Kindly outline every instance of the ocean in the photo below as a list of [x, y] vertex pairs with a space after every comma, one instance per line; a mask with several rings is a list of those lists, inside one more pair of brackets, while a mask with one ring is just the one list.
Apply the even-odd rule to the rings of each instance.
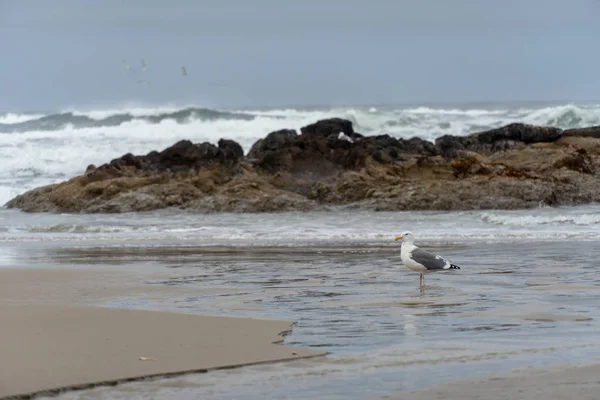
[[[133, 383], [62, 394], [58, 398], [189, 399], [274, 398], [365, 399], [520, 367], [556, 362], [583, 362], [600, 357], [600, 305], [597, 261], [600, 257], [600, 204], [571, 207], [543, 207], [526, 210], [491, 210], [448, 212], [375, 212], [367, 210], [268, 214], [203, 214], [181, 209], [121, 214], [31, 214], [0, 208], [0, 267], [85, 268], [119, 267], [135, 272], [143, 284], [199, 288], [236, 288], [236, 293], [147, 297], [137, 292], [96, 302], [99, 306], [294, 320], [294, 328], [284, 343], [329, 351], [328, 357]], [[340, 117], [352, 120], [356, 131], [366, 134], [384, 133], [405, 138], [416, 136], [431, 140], [443, 134], [463, 135], [516, 122], [572, 128], [600, 125], [600, 105], [534, 105], [530, 106], [382, 107], [261, 110], [212, 110], [200, 108], [148, 108], [96, 111], [68, 111], [52, 114], [0, 114], [0, 199], [2, 203], [32, 187], [65, 180], [82, 173], [89, 164], [101, 164], [128, 152], [139, 154], [162, 149], [181, 139], [215, 142], [221, 138], [237, 140], [247, 152], [256, 140], [277, 129], [296, 129], [322, 118]], [[412, 231], [419, 245], [448, 257], [462, 269], [427, 276], [425, 290], [418, 289], [418, 275], [401, 266], [399, 244], [392, 239], [406, 229]]]

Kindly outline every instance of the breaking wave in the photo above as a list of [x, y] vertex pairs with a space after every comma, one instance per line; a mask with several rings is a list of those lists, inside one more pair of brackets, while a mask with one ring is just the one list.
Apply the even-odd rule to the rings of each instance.
[[211, 246], [285, 246], [300, 247], [317, 244], [351, 245], [353, 250], [360, 251], [362, 247], [395, 248], [399, 244], [392, 240], [401, 230], [409, 229], [417, 234], [419, 242], [431, 245], [533, 241], [556, 240], [598, 240], [600, 233], [597, 227], [600, 222], [600, 205], [586, 205], [575, 207], [544, 208], [533, 210], [438, 212], [398, 212], [340, 211], [336, 213], [310, 212], [306, 213], [246, 214], [229, 213], [201, 214], [192, 211], [172, 210], [157, 210], [152, 212], [120, 214], [24, 214], [14, 210], [0, 210], [0, 225], [8, 228], [4, 231], [0, 229], [0, 242], [15, 240], [43, 241], [48, 240], [115, 240], [119, 242], [158, 241], [163, 245], [170, 241], [176, 245]]
[[600, 224], [600, 213], [573, 215], [566, 214], [552, 215], [538, 215], [532, 216], [487, 214], [482, 215], [482, 220], [485, 222], [497, 225], [520, 227], [528, 227], [542, 225], [567, 225], [592, 226]]
[[112, 113], [92, 112], [88, 114], [77, 112], [69, 112], [40, 116], [33, 118], [17, 115], [8, 115], [0, 119], [0, 133], [36, 131], [54, 131], [70, 127], [79, 128], [102, 127], [115, 127], [136, 120], [156, 124], [166, 120], [170, 120], [180, 123], [187, 123], [193, 120], [199, 120], [208, 121], [220, 119], [243, 120], [253, 120], [253, 116], [246, 114], [221, 111], [199, 108], [187, 108], [179, 110], [155, 114], [138, 114], [131, 112]]
[[375, 130], [387, 130], [391, 133], [399, 133], [397, 127], [408, 127], [412, 133], [426, 138], [429, 136], [424, 128], [450, 129], [452, 134], [466, 134], [478, 129], [488, 129], [514, 122], [522, 122], [540, 125], [554, 126], [564, 129], [584, 127], [600, 124], [600, 105], [578, 105], [568, 104], [559, 106], [534, 108], [504, 108], [494, 109], [476, 108], [472, 109], [417, 107], [407, 108], [386, 108], [379, 110], [375, 108], [336, 108], [316, 110], [292, 109], [257, 110], [221, 110], [195, 107], [175, 108], [138, 108], [82, 111], [72, 110], [50, 114], [18, 114], [14, 113], [0, 114], [0, 133], [7, 133], [37, 131], [55, 131], [67, 128], [114, 127], [135, 121], [156, 124], [169, 120], [183, 124], [198, 121], [214, 121], [218, 120], [251, 121], [261, 118], [281, 120], [313, 119], [335, 116], [351, 119], [355, 124], [358, 131], [362, 130], [368, 133]]

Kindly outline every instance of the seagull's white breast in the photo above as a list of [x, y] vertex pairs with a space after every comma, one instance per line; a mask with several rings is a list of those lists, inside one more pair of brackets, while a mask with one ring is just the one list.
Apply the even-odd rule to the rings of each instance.
[[407, 268], [414, 271], [421, 272], [428, 272], [427, 268], [421, 264], [416, 262], [410, 257], [410, 253], [418, 247], [413, 244], [409, 243], [402, 243], [401, 248], [401, 259], [405, 266]]

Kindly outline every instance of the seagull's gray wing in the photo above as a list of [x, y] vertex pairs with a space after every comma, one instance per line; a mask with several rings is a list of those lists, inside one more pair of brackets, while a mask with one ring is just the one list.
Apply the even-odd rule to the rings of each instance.
[[451, 263], [442, 257], [427, 251], [420, 248], [415, 248], [410, 254], [410, 256], [413, 260], [422, 265], [428, 270], [434, 270], [447, 269], [451, 268]]

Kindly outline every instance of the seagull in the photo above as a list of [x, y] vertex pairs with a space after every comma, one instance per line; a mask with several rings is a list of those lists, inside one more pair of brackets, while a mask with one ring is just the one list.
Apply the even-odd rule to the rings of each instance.
[[147, 70], [147, 67], [145, 62], [143, 58], [141, 61], [142, 70], [145, 71]]
[[420, 287], [424, 286], [424, 273], [453, 269], [459, 269], [461, 268], [442, 257], [422, 249], [414, 245], [414, 236], [409, 230], [394, 238], [395, 241], [402, 240], [401, 251], [401, 259], [405, 266], [409, 269], [420, 273]]
[[182, 72], [183, 76], [187, 76], [187, 71], [185, 67], [185, 66], [180, 67], [182, 68]]
[[337, 139], [344, 140], [350, 143], [354, 143], [354, 141], [348, 136], [342, 132], [340, 132]]

